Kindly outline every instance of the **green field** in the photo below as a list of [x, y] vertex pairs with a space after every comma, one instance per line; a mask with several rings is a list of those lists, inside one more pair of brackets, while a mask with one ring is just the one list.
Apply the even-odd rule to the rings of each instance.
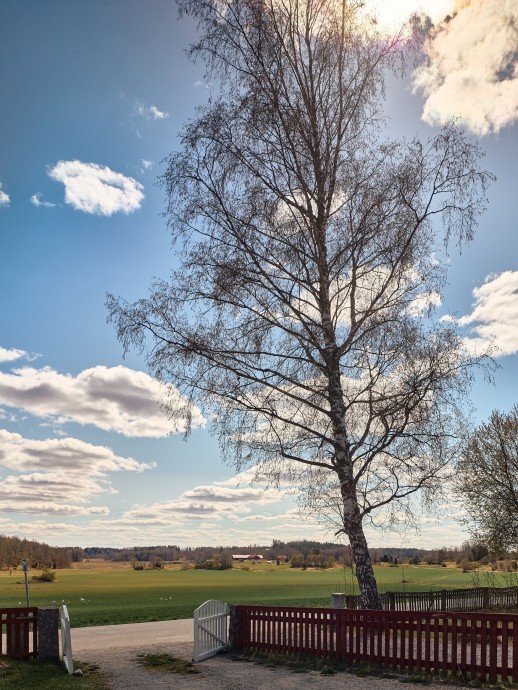
[[[153, 570], [133, 571], [130, 566], [96, 567], [92, 564], [91, 569], [84, 568], [58, 571], [54, 583], [30, 583], [31, 605], [45, 606], [67, 604], [73, 627], [126, 623], [185, 618], [190, 618], [195, 608], [208, 599], [217, 599], [230, 603], [246, 603], [303, 606], [330, 606], [330, 594], [337, 591], [351, 593], [352, 583], [350, 570], [336, 569], [324, 571], [292, 569], [288, 567], [263, 564], [252, 566], [247, 571], [238, 567], [228, 571], [182, 570]], [[377, 566], [375, 570], [380, 591], [427, 591], [445, 588], [472, 587], [471, 576], [453, 567], [410, 566], [400, 567], [385, 567]], [[22, 572], [0, 574], [0, 607], [15, 607], [25, 604], [25, 588]]]

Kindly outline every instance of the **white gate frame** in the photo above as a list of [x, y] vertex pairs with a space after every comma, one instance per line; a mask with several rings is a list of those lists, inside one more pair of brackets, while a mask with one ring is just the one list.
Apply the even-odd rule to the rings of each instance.
[[208, 600], [194, 611], [194, 652], [193, 661], [198, 662], [216, 654], [221, 651], [227, 648], [228, 642], [228, 604], [215, 600]]
[[62, 649], [61, 652], [61, 658], [69, 675], [72, 675], [74, 672], [72, 652], [70, 622], [68, 611], [66, 605], [62, 605], [60, 608], [61, 634]]

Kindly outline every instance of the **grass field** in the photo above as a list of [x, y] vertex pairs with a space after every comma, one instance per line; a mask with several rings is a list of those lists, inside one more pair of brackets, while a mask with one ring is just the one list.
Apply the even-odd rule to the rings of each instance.
[[[174, 569], [133, 571], [129, 564], [112, 564], [91, 562], [72, 569], [58, 570], [54, 583], [30, 583], [31, 605], [43, 606], [67, 604], [73, 628], [77, 627], [184, 618], [192, 617], [193, 610], [207, 599], [217, 599], [230, 603], [246, 603], [303, 606], [329, 606], [331, 593], [338, 591], [352, 593], [352, 580], [350, 570], [336, 569], [324, 571], [291, 569], [287, 566], [265, 564], [251, 565], [247, 571], [239, 567], [226, 571], [184, 570]], [[399, 567], [376, 566], [375, 571], [380, 591], [427, 591], [445, 588], [472, 587], [471, 576], [453, 567], [411, 566]], [[22, 572], [0, 574], [0, 607], [15, 607], [25, 604], [25, 589]]]
[[80, 678], [70, 676], [65, 673], [61, 663], [28, 661], [17, 661], [3, 657], [0, 661], [0, 690], [25, 690], [32, 688], [39, 690], [73, 690], [79, 687], [83, 690], [108, 690], [109, 687], [103, 676], [94, 666], [87, 664], [81, 664], [76, 668], [82, 668], [84, 675]]

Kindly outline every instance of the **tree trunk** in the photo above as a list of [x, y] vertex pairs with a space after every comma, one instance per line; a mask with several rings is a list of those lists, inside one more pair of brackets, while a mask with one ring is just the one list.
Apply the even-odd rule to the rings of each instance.
[[373, 569], [361, 520], [356, 521], [351, 521], [348, 526], [347, 535], [349, 539], [356, 568], [357, 577], [359, 585], [362, 604], [362, 608], [379, 610], [382, 609]]
[[[381, 606], [375, 578], [364, 532], [356, 491], [356, 486], [353, 476], [353, 466], [347, 434], [344, 422], [345, 412], [338, 359], [334, 356], [328, 366], [330, 372], [329, 379], [329, 400], [332, 414], [331, 418], [335, 443], [335, 463], [343, 505], [343, 527], [351, 546], [352, 556], [356, 566], [356, 571], [362, 602], [362, 608], [380, 610]], [[336, 347], [332, 336], [328, 334], [328, 342], [332, 342], [332, 348], [336, 353]]]
[[352, 473], [348, 473], [342, 469], [338, 474], [340, 481], [343, 506], [343, 515], [344, 531], [348, 538], [351, 546], [352, 557], [356, 567], [356, 572], [362, 603], [362, 608], [380, 610], [382, 608], [373, 569], [363, 528], [362, 521], [352, 478]]

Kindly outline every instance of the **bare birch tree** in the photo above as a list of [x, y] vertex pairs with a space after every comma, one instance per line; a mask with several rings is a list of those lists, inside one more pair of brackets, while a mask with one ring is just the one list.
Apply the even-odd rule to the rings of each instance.
[[180, 11], [198, 20], [200, 37], [191, 54], [206, 61], [208, 76], [220, 85], [220, 95], [199, 110], [182, 132], [182, 150], [170, 156], [163, 182], [168, 197], [167, 218], [182, 262], [169, 281], [155, 283], [149, 297], [133, 304], [108, 296], [108, 308], [123, 346], [147, 349], [149, 367], [160, 380], [174, 382], [192, 403], [201, 404], [217, 430], [225, 458], [240, 468], [254, 464], [271, 477], [300, 467], [326, 476], [340, 503], [341, 528], [351, 543], [364, 607], [379, 608], [380, 604], [364, 531], [364, 522], [387, 505], [407, 507], [408, 498], [419, 490], [432, 490], [449, 466], [455, 446], [456, 420], [474, 362], [463, 352], [453, 325], [433, 322], [431, 310], [439, 301], [444, 274], [433, 253], [437, 243], [454, 236], [460, 242], [470, 239], [483, 204], [488, 175], [479, 170], [479, 149], [451, 125], [429, 141], [386, 141], [382, 138], [384, 75], [403, 55], [402, 38], [385, 39], [360, 15], [360, 2], [319, 0], [179, 0]]

